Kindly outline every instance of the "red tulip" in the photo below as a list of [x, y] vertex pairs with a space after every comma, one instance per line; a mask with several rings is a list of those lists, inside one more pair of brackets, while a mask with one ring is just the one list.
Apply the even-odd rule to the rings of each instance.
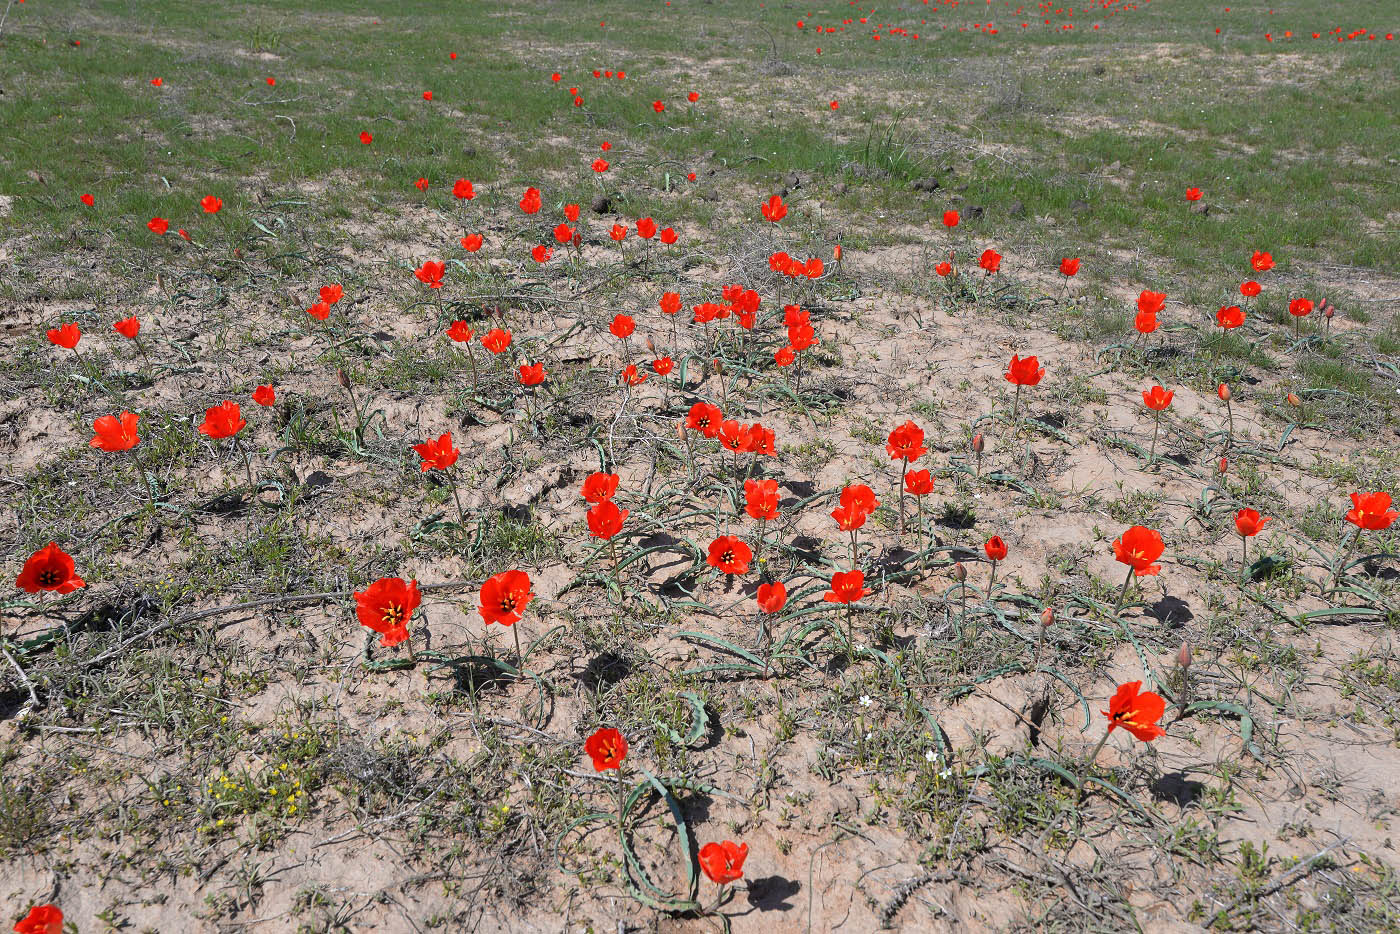
[[276, 397], [275, 388], [271, 385], [261, 385], [256, 387], [251, 396], [252, 400], [258, 405], [264, 407], [269, 407], [275, 404]]
[[55, 329], [50, 329], [46, 332], [48, 340], [55, 345], [65, 349], [75, 350], [81, 336], [81, 331], [75, 323], [66, 323]]
[[453, 446], [452, 438], [450, 433], [443, 433], [435, 441], [431, 440], [413, 445], [413, 450], [421, 457], [420, 469], [422, 473], [431, 470], [447, 470], [456, 463], [460, 455], [460, 449]]
[[585, 752], [591, 757], [595, 771], [600, 772], [619, 768], [628, 751], [628, 744], [620, 732], [612, 728], [602, 728], [593, 733], [585, 742]]
[[1160, 412], [1169, 407], [1173, 399], [1174, 393], [1154, 384], [1151, 390], [1142, 391], [1143, 402], [1149, 409]]
[[140, 322], [138, 318], [134, 316], [129, 318], [114, 322], [114, 330], [128, 339], [136, 340], [140, 327]]
[[1013, 354], [1004, 377], [1010, 382], [1018, 386], [1035, 386], [1040, 382], [1045, 372], [1045, 368], [1039, 366], [1037, 357], [1031, 356], [1023, 359]]
[[197, 430], [212, 439], [232, 438], [246, 426], [246, 420], [241, 417], [239, 404], [227, 399], [218, 405], [207, 409], [204, 421]]
[[75, 564], [72, 558], [54, 543], [50, 542], [47, 546], [33, 553], [25, 563], [16, 580], [16, 587], [25, 592], [32, 594], [44, 591], [65, 595], [85, 586], [85, 581], [75, 573]]
[[586, 512], [586, 518], [591, 537], [610, 540], [620, 532], [622, 524], [629, 512], [628, 510], [621, 510], [609, 499], [596, 504]]
[[361, 625], [381, 635], [380, 646], [391, 647], [399, 644], [409, 638], [407, 626], [420, 602], [420, 595], [416, 580], [406, 582], [398, 577], [378, 579], [364, 591], [354, 593], [357, 617]]
[[1258, 535], [1262, 530], [1264, 525], [1273, 520], [1271, 517], [1262, 517], [1256, 509], [1243, 508], [1238, 511], [1235, 517], [1235, 523], [1237, 530], [1241, 536], [1246, 538]]
[[827, 602], [846, 604], [854, 604], [873, 591], [864, 588], [864, 573], [858, 569], [847, 572], [834, 572], [831, 581], [831, 588], [822, 598]]
[[510, 626], [521, 620], [524, 611], [534, 596], [528, 574], [519, 570], [508, 570], [488, 578], [483, 584], [480, 592], [478, 612], [486, 625], [493, 623]]
[[753, 556], [750, 547], [743, 541], [735, 536], [725, 535], [713, 540], [708, 548], [707, 563], [726, 574], [745, 574]]
[[1072, 277], [1076, 275], [1080, 267], [1080, 259], [1076, 258], [1066, 258], [1061, 260], [1059, 267], [1059, 271], [1066, 277]]
[[759, 607], [763, 612], [770, 614], [776, 614], [784, 608], [787, 600], [787, 591], [785, 586], [782, 582], [763, 583], [757, 588], [756, 600]]
[[738, 844], [727, 840], [720, 843], [708, 843], [701, 847], [698, 853], [698, 861], [704, 873], [710, 880], [718, 885], [727, 885], [743, 877], [742, 868], [748, 852], [747, 844]]
[[620, 482], [619, 475], [601, 472], [594, 472], [584, 479], [581, 490], [582, 497], [588, 502], [595, 504], [612, 500], [616, 493]]
[[1127, 530], [1113, 544], [1115, 560], [1130, 566], [1134, 576], [1151, 576], [1159, 574], [1161, 567], [1155, 563], [1164, 551], [1164, 544], [1160, 534], [1156, 531], [1136, 524]]
[[1387, 529], [1400, 517], [1400, 513], [1392, 508], [1392, 496], [1387, 492], [1350, 493], [1353, 507], [1345, 516], [1346, 520], [1363, 530], [1379, 531]]
[[104, 415], [95, 420], [93, 424], [95, 436], [90, 442], [91, 446], [110, 453], [125, 451], [135, 447], [140, 441], [137, 431], [139, 415], [124, 411], [120, 416]]
[[1164, 735], [1166, 731], [1157, 724], [1165, 709], [1165, 701], [1154, 692], [1140, 692], [1142, 681], [1136, 681], [1122, 684], [1111, 699], [1109, 711], [1101, 711], [1102, 715], [1108, 718], [1108, 733], [1121, 726], [1141, 741], [1151, 741]]

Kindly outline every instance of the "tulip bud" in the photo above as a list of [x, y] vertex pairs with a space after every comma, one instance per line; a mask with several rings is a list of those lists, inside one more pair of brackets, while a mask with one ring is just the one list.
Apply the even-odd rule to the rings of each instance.
[[834, 246], [834, 258], [837, 262], [841, 261], [843, 253], [842, 246], [838, 244]]
[[1189, 642], [1183, 642], [1177, 657], [1177, 664], [1184, 669], [1189, 668], [1192, 662], [1192, 655]]
[[1289, 392], [1286, 397], [1286, 400], [1288, 404], [1294, 407], [1300, 406], [1300, 399], [1295, 393]]
[[961, 562], [956, 562], [954, 566], [953, 573], [954, 578], [959, 582], [964, 582], [967, 577], [967, 570]]
[[712, 360], [714, 370], [716, 375], [723, 375], [724, 372], [722, 363], [717, 359]]
[[677, 433], [679, 438], [684, 442], [686, 439], [686, 424], [684, 420], [677, 421]]
[[655, 356], [656, 351], [652, 337], [648, 336], [646, 339], [646, 345], [649, 353]]
[[1041, 624], [1043, 628], [1048, 628], [1055, 622], [1055, 612], [1053, 607], [1046, 607], [1042, 612], [1040, 619]]
[[1231, 391], [1227, 384], [1221, 383], [1218, 387], [1218, 397], [1223, 401], [1228, 403], [1231, 399]]
[[979, 454], [983, 453], [985, 449], [985, 441], [982, 433], [976, 433], [972, 439], [972, 447], [973, 451]]
[[1228, 457], [1221, 457], [1218, 466], [1218, 470], [1220, 474], [1225, 474], [1228, 470]]
[[345, 371], [341, 368], [337, 368], [337, 377], [339, 382], [342, 387], [348, 390], [350, 387], [350, 381]]

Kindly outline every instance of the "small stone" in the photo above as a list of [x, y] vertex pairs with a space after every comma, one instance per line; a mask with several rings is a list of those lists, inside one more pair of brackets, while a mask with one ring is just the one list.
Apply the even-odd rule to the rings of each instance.
[[598, 195], [591, 203], [590, 208], [594, 213], [600, 215], [608, 213], [611, 208], [611, 199], [606, 195]]

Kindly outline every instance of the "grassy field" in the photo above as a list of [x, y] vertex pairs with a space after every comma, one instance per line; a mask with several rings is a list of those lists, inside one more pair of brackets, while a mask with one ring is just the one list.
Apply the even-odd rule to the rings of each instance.
[[[1082, 9], [1002, 3], [795, 4], [712, 0], [395, 4], [30, 0], [7, 4], [0, 29], [0, 536], [14, 587], [0, 605], [0, 922], [52, 903], [78, 931], [1399, 930], [1400, 567], [1396, 529], [1348, 522], [1349, 494], [1400, 490], [1400, 17], [1380, 4], [1117, 2]], [[408, 642], [388, 647], [361, 625], [356, 594], [395, 576], [422, 588]], [[696, 403], [774, 432], [771, 453], [730, 451], [685, 422]], [[1108, 731], [1110, 697], [1131, 681], [1163, 698], [1162, 737]], [[485, 623], [483, 585], [516, 568], [529, 574], [534, 597], [514, 627]], [[610, 542], [591, 533], [581, 485], [596, 470], [618, 475], [622, 528]], [[26, 561], [52, 541], [72, 557], [84, 585], [67, 595], [24, 587]], [[1161, 533], [1161, 572], [1125, 577], [1113, 543], [1138, 525]], [[140, 442], [125, 454], [93, 447], [95, 419], [137, 412]], [[726, 839], [749, 846], [741, 879], [715, 885], [700, 847]], [[629, 745], [621, 770], [598, 772], [584, 744], [599, 729], [618, 729]], [[879, 498], [852, 536], [831, 514], [857, 484]], [[231, 399], [247, 422], [233, 442], [201, 431], [208, 410]], [[709, 543], [732, 534], [757, 554], [736, 574], [717, 568]], [[415, 447], [449, 432], [462, 457], [448, 470], [428, 470]], [[746, 513], [746, 480], [777, 482], [777, 519]], [[905, 466], [886, 445], [911, 420], [928, 450]], [[780, 365], [794, 339], [792, 303], [809, 313], [816, 343]], [[1005, 377], [1012, 355], [1037, 357], [1045, 376], [1019, 389]], [[870, 593], [849, 606], [826, 598], [856, 569]], [[930, 470], [931, 494], [901, 495], [903, 467]], [[814, 276], [783, 276], [776, 252], [823, 263]], [[735, 283], [762, 298], [753, 322], [741, 322]], [[761, 610], [759, 584], [786, 584], [782, 609]], [[1165, 295], [1153, 329], [1141, 327], [1144, 291]], [[641, 218], [677, 233], [674, 245], [637, 236]], [[1246, 539], [1236, 514], [1250, 508], [1272, 520]], [[1218, 328], [1217, 308], [1241, 306], [1243, 327]], [[1175, 392], [1160, 414], [1144, 405], [1154, 384]], [[71, 349], [48, 334], [70, 323], [83, 335]], [[480, 339], [498, 327], [513, 338], [499, 353]], [[759, 211], [775, 195], [788, 211], [775, 223]], [[309, 316], [331, 284], [344, 297]]]

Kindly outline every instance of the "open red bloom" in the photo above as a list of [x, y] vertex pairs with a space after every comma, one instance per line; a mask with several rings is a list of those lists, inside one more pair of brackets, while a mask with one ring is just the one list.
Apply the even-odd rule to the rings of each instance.
[[523, 195], [519, 205], [520, 209], [526, 214], [532, 215], [538, 212], [542, 206], [541, 196], [539, 190], [533, 187], [529, 187]]
[[479, 250], [483, 243], [483, 236], [480, 234], [470, 234], [461, 238], [460, 244], [465, 251], [470, 252], [475, 252]]
[[468, 343], [473, 339], [474, 333], [473, 329], [469, 326], [465, 320], [458, 320], [452, 322], [445, 334], [453, 341], [459, 343]]
[[1171, 405], [1174, 393], [1155, 384], [1150, 390], [1143, 390], [1142, 395], [1144, 404], [1150, 409], [1156, 411], [1163, 411]]
[[387, 578], [379, 578], [364, 591], [354, 593], [357, 617], [361, 625], [381, 635], [381, 646], [391, 647], [405, 641], [409, 636], [407, 625], [420, 602], [420, 595], [416, 580], [406, 582], [399, 577]]
[[1310, 299], [1304, 298], [1297, 298], [1290, 301], [1288, 308], [1290, 315], [1301, 318], [1310, 314], [1314, 308], [1314, 304]]
[[607, 770], [619, 768], [628, 751], [628, 744], [619, 731], [613, 728], [602, 728], [593, 733], [585, 742], [585, 752], [591, 757], [595, 771], [601, 772]]
[[1108, 730], [1110, 734], [1115, 728], [1122, 727], [1142, 741], [1151, 741], [1166, 734], [1165, 730], [1157, 724], [1165, 709], [1165, 700], [1153, 692], [1140, 692], [1142, 681], [1135, 681], [1122, 684], [1110, 701], [1109, 711], [1100, 711], [1108, 720]]
[[452, 190], [454, 197], [460, 200], [472, 200], [475, 196], [474, 186], [472, 182], [464, 178], [459, 178], [454, 183]]
[[1237, 530], [1241, 536], [1246, 538], [1258, 535], [1262, 530], [1263, 526], [1272, 520], [1272, 518], [1263, 516], [1256, 510], [1248, 508], [1239, 509], [1235, 517], [1235, 523]]
[[494, 354], [502, 353], [508, 348], [512, 340], [511, 331], [498, 328], [494, 328], [481, 338], [481, 344]]
[[1251, 280], [1247, 280], [1240, 285], [1240, 292], [1244, 297], [1249, 298], [1255, 297], [1259, 295], [1261, 291], [1261, 287], [1258, 282]]
[[1202, 190], [1196, 187], [1191, 187], [1186, 190], [1185, 194], [1186, 200], [1194, 202], [1200, 200], [1202, 197]]
[[909, 472], [905, 477], [905, 490], [912, 495], [920, 496], [932, 493], [934, 488], [934, 479], [928, 469]]
[[328, 318], [330, 311], [330, 305], [324, 302], [318, 302], [307, 308], [307, 313], [316, 320], [324, 321]]
[[1059, 265], [1059, 270], [1065, 277], [1072, 277], [1076, 275], [1079, 270], [1081, 262], [1079, 258], [1063, 258]]
[[433, 289], [438, 289], [442, 287], [442, 279], [445, 272], [445, 263], [438, 261], [425, 261], [414, 273], [415, 277], [421, 282]]
[[490, 577], [483, 583], [480, 594], [479, 614], [487, 625], [494, 623], [509, 626], [519, 622], [526, 607], [533, 598], [530, 579], [527, 573], [520, 570], [509, 570]]
[[557, 242], [561, 244], [567, 244], [572, 240], [574, 233], [573, 229], [566, 223], [561, 222], [553, 230], [553, 235]]
[[762, 520], [772, 520], [778, 517], [779, 494], [777, 480], [770, 478], [751, 478], [746, 480], [744, 488], [746, 504], [745, 511], [752, 518]]
[[653, 109], [656, 113], [664, 112], [665, 108], [665, 103], [659, 100], [655, 100], [652, 105]]
[[154, 233], [158, 235], [163, 235], [169, 230], [169, 221], [160, 217], [152, 217], [147, 223], [147, 227]]
[[35, 552], [25, 563], [16, 580], [16, 586], [27, 593], [33, 594], [42, 591], [54, 592], [65, 595], [85, 586], [85, 581], [75, 573], [75, 564], [72, 558], [54, 543], [50, 542], [47, 546]]
[[413, 449], [421, 458], [420, 471], [425, 472], [432, 470], [446, 470], [456, 463], [461, 453], [459, 449], [453, 446], [452, 438], [450, 432], [441, 434], [435, 441], [431, 440], [413, 445]]
[[601, 472], [594, 472], [587, 476], [582, 484], [581, 495], [586, 501], [595, 504], [611, 500], [615, 495], [621, 480], [617, 474]]
[[344, 292], [343, 285], [336, 283], [320, 287], [318, 294], [321, 301], [329, 305], [333, 305], [339, 302], [343, 298]]
[[430, 184], [428, 179], [424, 177], [421, 177], [416, 180], [414, 184], [417, 189], [425, 193]]
[[115, 331], [128, 339], [135, 340], [140, 328], [140, 322], [138, 318], [134, 316], [129, 318], [116, 321], [113, 326]]
[[204, 421], [199, 427], [198, 431], [213, 439], [231, 438], [246, 426], [246, 420], [241, 417], [239, 404], [230, 400], [226, 400], [218, 405], [207, 409]]
[[1045, 372], [1045, 368], [1039, 366], [1037, 357], [1033, 356], [1022, 358], [1014, 354], [1009, 363], [1005, 378], [1010, 382], [1019, 386], [1035, 386], [1040, 382]]
[[200, 204], [204, 212], [211, 214], [218, 213], [222, 207], [222, 200], [216, 196], [210, 195], [206, 195], [201, 199]]
[[1242, 309], [1238, 306], [1221, 306], [1216, 315], [1218, 325], [1224, 330], [1234, 329], [1243, 325], [1246, 317]]
[[1379, 531], [1387, 529], [1400, 517], [1400, 513], [1393, 509], [1391, 493], [1383, 492], [1355, 493], [1349, 494], [1354, 507], [1345, 516], [1346, 520], [1364, 530]]
[[1272, 257], [1270, 253], [1259, 251], [1254, 251], [1251, 258], [1251, 265], [1254, 270], [1260, 272], [1267, 271], [1275, 265]]
[[780, 612], [786, 604], [788, 595], [785, 585], [781, 582], [762, 583], [757, 589], [756, 600], [760, 610], [771, 615]]
[[778, 223], [788, 214], [788, 208], [780, 196], [775, 194], [760, 206], [761, 215], [767, 220], [773, 223]]
[[566, 219], [571, 223], [579, 221], [580, 211], [580, 206], [575, 203], [570, 203], [565, 205], [563, 209]]
[[960, 214], [955, 210], [946, 210], [942, 216], [942, 222], [946, 228], [952, 229], [960, 224]]
[[59, 908], [51, 904], [34, 905], [27, 916], [16, 923], [13, 930], [18, 934], [62, 934], [63, 926], [63, 913]]
[[90, 442], [91, 446], [107, 452], [119, 452], [131, 449], [140, 441], [137, 432], [139, 415], [124, 411], [120, 416], [106, 415], [97, 418], [93, 425], [95, 436]]
[[546, 374], [543, 362], [538, 362], [533, 364], [520, 364], [518, 368], [518, 380], [522, 386], [531, 387], [540, 385], [544, 382]]
[[629, 228], [625, 225], [615, 223], [611, 228], [609, 232], [610, 238], [617, 242], [625, 240]]
[[718, 434], [723, 420], [721, 410], [715, 405], [702, 402], [696, 402], [689, 411], [686, 425], [691, 430], [698, 431], [707, 438], [714, 439]]
[[80, 200], [85, 206], [92, 207], [95, 203], [95, 199], [93, 195], [89, 193], [80, 194]]
[[673, 228], [668, 226], [662, 229], [659, 234], [659, 238], [662, 244], [669, 246], [675, 244], [678, 240], [678, 234]]
[[650, 239], [655, 236], [657, 230], [657, 226], [654, 220], [650, 217], [645, 217], [638, 220], [636, 226], [636, 231], [638, 236], [643, 239]]
[[590, 536], [606, 540], [611, 539], [621, 531], [622, 524], [629, 512], [628, 510], [621, 510], [612, 500], [605, 500], [597, 503], [587, 511], [586, 516]]
[[273, 385], [261, 385], [256, 387], [251, 395], [252, 401], [263, 407], [269, 407], [275, 404], [276, 398], [276, 393]]
[[1140, 311], [1135, 315], [1134, 324], [1134, 329], [1143, 335], [1153, 333], [1158, 327], [1159, 323], [1155, 312], [1147, 311]]
[[887, 452], [891, 459], [901, 459], [907, 462], [913, 462], [928, 451], [923, 444], [924, 438], [924, 431], [911, 421], [907, 421], [894, 429], [888, 437], [886, 446]]
[[708, 549], [707, 563], [727, 574], [742, 574], [746, 572], [753, 556], [750, 548], [743, 540], [727, 534], [712, 541]]
[[614, 318], [610, 324], [609, 331], [616, 337], [620, 339], [624, 339], [630, 336], [635, 330], [635, 322], [633, 318], [626, 314], [618, 313]]
[[993, 535], [984, 545], [984, 550], [988, 558], [993, 561], [1002, 561], [1007, 557], [1009, 549], [1004, 540], [998, 535]]
[[989, 274], [998, 272], [1003, 257], [993, 249], [987, 249], [981, 255], [979, 259], [979, 266]]
[[81, 337], [81, 332], [77, 324], [70, 322], [62, 325], [58, 328], [47, 330], [46, 334], [49, 341], [55, 345], [70, 350], [75, 349]]
[[542, 244], [532, 247], [531, 254], [533, 259], [538, 263], [543, 264], [548, 262], [552, 257], [553, 253], [553, 249]]
[[641, 385], [649, 378], [648, 374], [638, 370], [637, 366], [633, 363], [628, 363], [622, 370], [619, 378], [622, 383], [628, 386], [634, 386]]
[[853, 604], [872, 592], [864, 587], [864, 571], [856, 570], [845, 572], [835, 572], [832, 577], [829, 591], [823, 595], [824, 601], [829, 602], [847, 604]]
[[674, 366], [674, 361], [668, 356], [663, 356], [652, 361], [651, 366], [652, 370], [658, 375], [663, 377], [669, 374], [672, 370]]
[[1147, 290], [1142, 290], [1137, 301], [1138, 312], [1156, 315], [1164, 311], [1166, 294], [1154, 292]]
[[673, 315], [679, 312], [681, 305], [681, 300], [678, 293], [670, 292], [664, 292], [659, 301], [659, 306], [662, 312], [669, 315]]
[[1132, 566], [1134, 576], [1155, 576], [1161, 571], [1160, 565], [1154, 563], [1164, 553], [1165, 545], [1159, 532], [1143, 526], [1135, 525], [1126, 530], [1113, 544], [1116, 561]]
[[698, 861], [705, 875], [713, 882], [719, 885], [727, 885], [743, 877], [742, 867], [748, 852], [747, 844], [738, 844], [727, 840], [719, 843], [711, 842], [702, 846], [698, 852]]
[[952, 273], [953, 269], [952, 264], [946, 261], [942, 261], [935, 265], [935, 273], [941, 277], [946, 277]]

